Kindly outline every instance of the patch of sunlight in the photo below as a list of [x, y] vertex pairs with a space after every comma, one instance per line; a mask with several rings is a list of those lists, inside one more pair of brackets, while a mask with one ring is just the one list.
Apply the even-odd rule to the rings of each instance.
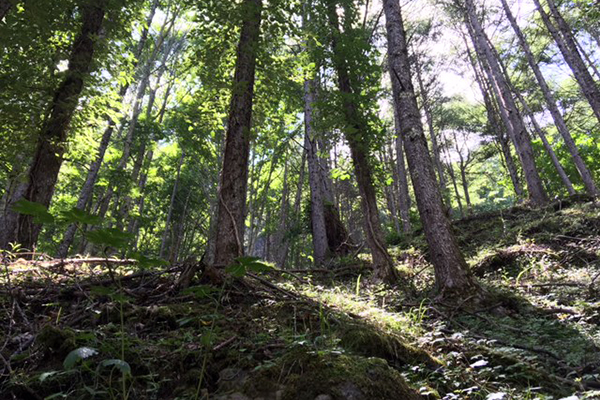
[[344, 288], [336, 287], [331, 289], [321, 286], [313, 286], [304, 289], [302, 293], [307, 296], [323, 303], [332, 308], [343, 312], [357, 315], [366, 321], [384, 330], [391, 330], [397, 333], [414, 337], [418, 337], [422, 332], [421, 321], [416, 319], [413, 309], [407, 313], [391, 312], [380, 306], [375, 303], [376, 299], [372, 298], [367, 299], [363, 296], [357, 296], [350, 290]]

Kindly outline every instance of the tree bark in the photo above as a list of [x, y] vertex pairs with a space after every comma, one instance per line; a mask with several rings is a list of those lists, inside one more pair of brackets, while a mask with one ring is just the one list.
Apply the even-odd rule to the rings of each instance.
[[435, 270], [436, 286], [441, 295], [466, 294], [473, 290], [478, 290], [478, 286], [471, 275], [452, 231], [449, 219], [445, 212], [440, 191], [436, 180], [432, 162], [429, 154], [412, 82], [407, 47], [407, 41], [398, 0], [383, 0], [383, 6], [386, 17], [386, 26], [388, 42], [388, 58], [394, 102], [397, 112], [418, 208], [428, 244], [430, 258]]
[[374, 270], [373, 279], [388, 282], [395, 282], [398, 278], [397, 273], [393, 266], [393, 261], [387, 251], [380, 222], [375, 189], [372, 178], [372, 172], [368, 154], [368, 143], [364, 136], [367, 129], [357, 105], [353, 99], [355, 95], [350, 76], [349, 68], [345, 59], [340, 53], [339, 42], [341, 35], [335, 0], [328, 3], [328, 14], [329, 22], [332, 32], [332, 45], [334, 65], [337, 74], [339, 90], [343, 93], [343, 111], [347, 126], [344, 133], [349, 146], [361, 199], [361, 207], [363, 212], [366, 241], [371, 251]]
[[537, 63], [525, 36], [521, 30], [508, 5], [507, 0], [501, 0], [506, 15], [517, 37], [520, 46], [535, 76], [546, 103], [554, 121], [558, 131], [562, 137], [583, 182], [588, 194], [592, 196], [598, 195], [598, 190], [591, 173], [585, 164], [561, 114], [553, 94], [544, 77]]
[[217, 211], [217, 229], [215, 247], [215, 263], [221, 265], [229, 265], [235, 258], [243, 255], [243, 248], [245, 209], [248, 172], [248, 163], [251, 134], [252, 107], [255, 76], [256, 61], [260, 32], [262, 0], [246, 0], [242, 3], [243, 11], [243, 21], [237, 53], [237, 57], [232, 96], [230, 106], [223, 162], [220, 181], [220, 186]]
[[499, 59], [495, 55], [488, 42], [484, 31], [477, 17], [473, 0], [465, 0], [465, 19], [475, 47], [477, 55], [488, 62], [483, 62], [485, 68], [496, 92], [502, 118], [505, 124], [519, 156], [527, 184], [529, 199], [534, 205], [544, 205], [548, 200], [536, 165], [530, 138], [526, 130], [521, 116], [513, 98], [508, 83], [508, 77], [503, 74]]
[[560, 13], [553, 0], [547, 0], [552, 17], [556, 20], [557, 26], [554, 25], [548, 14], [543, 8], [539, 0], [534, 0], [535, 4], [544, 24], [557, 44], [565, 60], [571, 69], [584, 95], [588, 101], [596, 118], [600, 121], [600, 89], [589, 72], [578, 50], [570, 28]]
[[[86, 4], [82, 9], [82, 24], [81, 31], [73, 44], [65, 79], [56, 91], [46, 120], [40, 134], [36, 150], [28, 172], [27, 182], [17, 191], [18, 197], [13, 197], [11, 204], [21, 199], [39, 203], [48, 207], [52, 198], [65, 151], [69, 125], [74, 114], [84, 85], [84, 79], [89, 75], [93, 59], [95, 43], [100, 33], [106, 9], [107, 0], [98, 0]], [[0, 248], [7, 248], [10, 242], [17, 242], [26, 248], [32, 248], [35, 244], [41, 228], [39, 224], [34, 224], [32, 216], [24, 215], [18, 215], [9, 209], [0, 222], [3, 227], [0, 242]]]

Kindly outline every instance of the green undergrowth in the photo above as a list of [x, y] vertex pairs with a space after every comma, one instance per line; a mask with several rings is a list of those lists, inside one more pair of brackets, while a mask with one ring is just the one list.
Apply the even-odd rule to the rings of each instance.
[[[328, 273], [262, 274], [274, 287], [248, 277], [213, 286], [194, 281], [190, 290], [175, 292], [176, 274], [149, 270], [147, 275], [111, 282], [107, 270], [78, 267], [59, 269], [19, 262], [5, 263], [2, 280], [1, 357], [0, 399], [215, 399], [219, 400], [350, 399], [524, 399], [599, 398], [600, 381], [600, 304], [598, 297], [600, 230], [597, 206], [592, 203], [575, 203], [538, 210], [523, 207], [459, 221], [454, 225], [469, 262], [488, 293], [488, 301], [479, 308], [467, 308], [434, 299], [432, 270], [418, 236], [407, 247], [391, 249], [399, 267], [411, 281], [411, 288], [378, 286], [369, 281], [368, 265], [354, 259]], [[131, 272], [123, 268], [112, 270], [117, 276]]]

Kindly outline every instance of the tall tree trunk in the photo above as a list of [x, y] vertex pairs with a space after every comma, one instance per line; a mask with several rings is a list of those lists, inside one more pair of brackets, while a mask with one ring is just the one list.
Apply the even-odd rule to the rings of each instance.
[[[107, 0], [98, 0], [84, 4], [82, 8], [82, 22], [81, 31], [74, 43], [70, 57], [65, 79], [55, 93], [48, 116], [41, 131], [32, 163], [29, 169], [27, 182], [23, 184], [23, 188], [17, 191], [19, 197], [14, 197], [11, 204], [21, 199], [39, 203], [49, 207], [62, 163], [68, 136], [68, 128], [76, 108], [84, 85], [84, 79], [89, 75], [94, 53], [95, 42], [100, 34], [104, 17]], [[0, 248], [7, 248], [10, 242], [17, 242], [26, 248], [32, 248], [35, 244], [42, 226], [34, 223], [32, 216], [21, 215], [9, 210], [0, 221], [3, 227], [0, 239]]]
[[388, 206], [388, 210], [396, 233], [400, 235], [402, 231], [400, 225], [400, 219], [398, 215], [398, 204], [396, 196], [395, 197], [396, 189], [397, 175], [394, 163], [389, 159], [393, 159], [392, 148], [390, 143], [388, 142], [383, 151], [381, 151], [382, 163], [386, 168], [390, 168], [392, 172], [392, 184], [384, 186], [384, 190]]
[[552, 16], [558, 24], [555, 26], [547, 12], [543, 8], [539, 0], [534, 0], [535, 4], [544, 24], [552, 36], [559, 48], [565, 60], [571, 69], [584, 95], [588, 101], [596, 117], [600, 122], [600, 89], [589, 72], [578, 50], [570, 28], [558, 10], [553, 0], [547, 0]]
[[540, 126], [534, 114], [523, 97], [518, 91], [514, 90], [514, 93], [521, 103], [526, 114], [529, 118], [534, 127], [534, 129], [540, 138], [544, 147], [552, 162], [560, 178], [567, 189], [569, 195], [575, 195], [576, 193], [571, 181], [564, 169], [547, 138], [544, 130]]
[[401, 132], [400, 124], [397, 113], [396, 107], [394, 107], [394, 127], [396, 138], [396, 163], [398, 179], [397, 182], [398, 189], [399, 209], [400, 217], [402, 221], [402, 227], [405, 235], [411, 235], [412, 231], [412, 227], [410, 219], [410, 212], [411, 202], [408, 183], [408, 177], [405, 164], [404, 149], [404, 144]]
[[316, 139], [319, 171], [323, 197], [323, 203], [327, 240], [329, 250], [332, 254], [339, 255], [343, 255], [348, 254], [351, 250], [353, 245], [349, 237], [348, 232], [344, 224], [341, 220], [338, 205], [334, 195], [329, 163], [329, 150], [321, 134], [314, 139]]
[[315, 101], [314, 95], [315, 87], [313, 79], [306, 79], [304, 83], [304, 119], [305, 131], [304, 146], [306, 150], [306, 156], [308, 164], [309, 178], [309, 184], [311, 195], [311, 228], [313, 248], [313, 257], [316, 265], [323, 265], [326, 259], [328, 247], [325, 220], [325, 214], [322, 175], [320, 172], [320, 164], [318, 158], [313, 121], [313, 108]]
[[598, 195], [598, 190], [596, 186], [591, 173], [585, 164], [573, 139], [569, 131], [562, 115], [557, 105], [555, 98], [542, 73], [527, 41], [511, 11], [506, 0], [501, 0], [506, 15], [516, 35], [521, 48], [535, 76], [558, 131], [562, 137], [577, 169], [584, 183], [587, 193], [593, 196]]
[[429, 154], [414, 90], [412, 84], [406, 37], [400, 9], [399, 0], [382, 0], [385, 14], [388, 43], [388, 58], [394, 102], [397, 112], [418, 208], [428, 244], [429, 252], [435, 272], [437, 288], [441, 295], [464, 294], [479, 289], [471, 275], [452, 231], [449, 219], [445, 212], [440, 191], [436, 180], [432, 162]]
[[511, 152], [509, 142], [509, 138], [507, 138], [507, 133], [503, 132], [501, 128], [501, 122], [498, 117], [499, 112], [494, 105], [494, 92], [490, 85], [489, 81], [482, 75], [485, 71], [480, 71], [475, 60], [470, 51], [466, 37], [462, 36], [467, 50], [467, 56], [474, 72], [475, 78], [483, 97], [490, 129], [495, 135], [497, 141], [500, 145], [501, 150], [509, 176], [513, 185], [513, 189], [518, 200], [523, 199], [523, 191], [520, 180], [518, 171]]
[[159, 254], [159, 258], [164, 258], [164, 254], [166, 249], [166, 245], [169, 234], [171, 231], [170, 227], [173, 213], [173, 210], [177, 193], [181, 171], [185, 156], [185, 152], [186, 151], [182, 150], [177, 169], [176, 177], [173, 188], [170, 201], [165, 224], [165, 229], [162, 236], [160, 249]]
[[[293, 213], [294, 219], [292, 224], [295, 229], [299, 223], [301, 202], [302, 198], [302, 191], [305, 173], [306, 153], [306, 148], [302, 151], [302, 156], [296, 191], [294, 199]], [[290, 238], [285, 235], [286, 230], [282, 229], [282, 233], [283, 241], [281, 246], [279, 246], [276, 263], [280, 268], [284, 268], [286, 263], [290, 242]]]
[[519, 156], [527, 184], [529, 198], [532, 203], [538, 205], [545, 204], [548, 200], [536, 165], [530, 138], [526, 130], [521, 116], [513, 98], [508, 83], [508, 77], [503, 74], [499, 59], [497, 59], [488, 42], [484, 31], [477, 17], [473, 0], [465, 0], [465, 17], [477, 54], [484, 59], [483, 63], [496, 92], [497, 99], [501, 101], [499, 107], [502, 117]]
[[444, 196], [446, 189], [446, 183], [440, 158], [440, 152], [434, 127], [429, 98], [422, 76], [420, 60], [419, 62], [418, 56], [414, 62], [414, 66], [416, 71], [417, 79], [424, 112], [428, 128], [432, 146], [433, 160], [437, 173], [442, 194]]
[[395, 282], [398, 276], [393, 266], [393, 262], [386, 248], [380, 221], [375, 188], [373, 184], [371, 166], [369, 162], [368, 147], [368, 142], [364, 136], [367, 128], [356, 103], [353, 100], [354, 95], [349, 68], [343, 54], [340, 50], [338, 41], [341, 36], [335, 0], [328, 3], [328, 16], [332, 34], [332, 44], [334, 67], [337, 73], [339, 90], [343, 93], [343, 111], [348, 127], [344, 133], [349, 146], [361, 199], [366, 240], [371, 251], [374, 270], [374, 279], [389, 282]]
[[215, 247], [215, 264], [220, 265], [229, 265], [235, 258], [243, 255], [243, 247], [246, 194], [248, 174], [248, 163], [251, 132], [252, 107], [255, 76], [256, 59], [260, 34], [262, 0], [244, 0], [241, 6], [242, 10], [243, 20], [237, 52], [237, 57], [232, 96], [230, 106], [226, 140], [220, 182], [220, 186], [217, 210], [217, 229]]

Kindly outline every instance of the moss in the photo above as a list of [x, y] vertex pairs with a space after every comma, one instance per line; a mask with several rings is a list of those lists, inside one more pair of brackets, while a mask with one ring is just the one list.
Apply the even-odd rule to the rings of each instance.
[[319, 395], [329, 395], [333, 400], [351, 398], [356, 400], [379, 399], [421, 399], [419, 395], [407, 385], [400, 373], [388, 365], [386, 361], [378, 358], [366, 358], [358, 356], [346, 355], [329, 352], [311, 352], [306, 349], [298, 349], [289, 352], [274, 366], [261, 371], [246, 384], [244, 392], [252, 396], [261, 396], [279, 390], [279, 381], [283, 384], [282, 400], [313, 400]]
[[60, 358], [65, 357], [70, 351], [74, 350], [77, 346], [75, 338], [75, 333], [70, 329], [61, 329], [52, 325], [45, 325], [37, 336], [37, 343], [42, 349], [46, 356], [55, 355]]
[[418, 349], [405, 343], [395, 335], [383, 332], [373, 327], [366, 326], [361, 324], [354, 324], [348, 326], [344, 332], [340, 335], [341, 339], [340, 344], [343, 348], [364, 356], [381, 358], [399, 365], [406, 365], [423, 364], [435, 368], [439, 366], [439, 362], [431, 357], [428, 353], [423, 350]]

